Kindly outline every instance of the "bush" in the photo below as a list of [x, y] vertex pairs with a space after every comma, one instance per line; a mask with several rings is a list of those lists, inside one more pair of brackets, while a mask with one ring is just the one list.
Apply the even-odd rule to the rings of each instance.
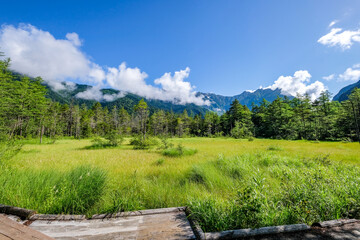
[[144, 140], [141, 135], [137, 136], [136, 136], [131, 139], [130, 144], [134, 146], [134, 149], [148, 149], [153, 146], [155, 146], [159, 144], [158, 140], [156, 138], [148, 137]]
[[187, 179], [190, 181], [200, 184], [205, 184], [206, 180], [205, 172], [204, 171], [201, 167], [197, 166], [193, 166], [189, 173], [188, 174]]
[[196, 149], [186, 148], [180, 144], [175, 148], [171, 148], [165, 149], [162, 153], [164, 156], [173, 157], [188, 156], [193, 155], [198, 152], [197, 151]]
[[[308, 159], [289, 159], [285, 157], [279, 157], [265, 154], [254, 156], [227, 158], [220, 157], [215, 163], [215, 167], [225, 174], [231, 176], [232, 165], [243, 165], [247, 170], [242, 172], [246, 181], [240, 179], [238, 194], [226, 200], [217, 200], [210, 198], [190, 202], [189, 206], [192, 211], [191, 217], [198, 220], [204, 231], [218, 231], [234, 229], [264, 227], [264, 226], [293, 224], [298, 223], [306, 223], [310, 225], [315, 222], [343, 218], [360, 218], [360, 179], [358, 174], [360, 169], [353, 165], [347, 165], [329, 160], [327, 156], [321, 156]], [[194, 182], [213, 181], [206, 178], [201, 166], [193, 169], [189, 175]], [[262, 164], [266, 160], [271, 164]], [[260, 163], [262, 170], [257, 170]], [[281, 183], [276, 188], [277, 182]]]
[[284, 149], [279, 146], [275, 145], [272, 145], [268, 147], [267, 150], [272, 151], [281, 151]]
[[230, 132], [231, 136], [235, 138], [236, 139], [245, 138], [251, 136], [253, 136], [252, 135], [251, 131], [242, 123], [237, 121], [236, 120], [234, 128], [232, 128]]
[[163, 158], [159, 158], [159, 159], [155, 161], [155, 165], [159, 165], [158, 166], [162, 165], [165, 161], [165, 159]]
[[108, 142], [107, 143], [108, 146], [112, 146], [115, 147], [121, 145], [123, 141], [123, 137], [116, 131], [114, 130], [112, 131], [105, 136], [105, 138]]
[[122, 144], [123, 140], [123, 137], [115, 131], [112, 131], [106, 135], [105, 138], [105, 139], [98, 137], [97, 137], [92, 140], [93, 144], [90, 146], [84, 148], [86, 149], [98, 149], [112, 147], [116, 147]]
[[162, 136], [161, 138], [160, 136], [161, 143], [161, 147], [160, 145], [159, 149], [166, 149], [171, 148], [175, 145], [174, 144], [169, 142], [169, 140], [167, 136]]

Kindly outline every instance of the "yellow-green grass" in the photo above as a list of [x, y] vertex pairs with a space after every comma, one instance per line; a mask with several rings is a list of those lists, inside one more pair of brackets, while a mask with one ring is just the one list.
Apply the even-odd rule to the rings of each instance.
[[[327, 161], [326, 156], [335, 162], [352, 166], [360, 166], [360, 143], [294, 141], [258, 139], [252, 141], [227, 138], [176, 138], [170, 140], [174, 145], [181, 144], [185, 147], [196, 149], [197, 153], [190, 156], [184, 156], [176, 158], [163, 156], [162, 151], [155, 148], [148, 150], [134, 150], [132, 146], [128, 145], [130, 139], [126, 139], [121, 147], [89, 150], [84, 147], [91, 145], [91, 140], [75, 140], [67, 139], [59, 140], [52, 144], [25, 144], [20, 152], [4, 164], [8, 167], [1, 167], [0, 171], [16, 171], [20, 174], [49, 172], [60, 175], [65, 174], [80, 166], [87, 166], [101, 170], [106, 173], [106, 181], [102, 196], [90, 209], [86, 209], [83, 213], [89, 214], [105, 212], [178, 206], [196, 204], [201, 200], [213, 199], [218, 203], [227, 203], [238, 197], [238, 190], [243, 188], [255, 178], [265, 178], [268, 193], [280, 192], [284, 179], [276, 175], [286, 165], [286, 171], [297, 168], [296, 161], [304, 162], [319, 157]], [[40, 212], [50, 211], [27, 198], [25, 190], [14, 190], [18, 196], [16, 201], [9, 196], [5, 197], [0, 196], [3, 204], [16, 204], [20, 207], [34, 208]], [[232, 225], [214, 226], [217, 224], [209, 223], [206, 229], [217, 230], [233, 226], [248, 226], [246, 225]], [[226, 169], [222, 169], [221, 159], [225, 159], [223, 163], [236, 164], [233, 166], [229, 165]], [[268, 167], [275, 165], [277, 160], [282, 163], [281, 167], [269, 169]], [[264, 222], [263, 225], [271, 225], [276, 222]], [[236, 160], [235, 156], [243, 156], [241, 161]], [[336, 170], [331, 170], [331, 174], [336, 174]], [[291, 220], [287, 222], [295, 222], [300, 220]], [[320, 170], [327, 167], [320, 166]]]

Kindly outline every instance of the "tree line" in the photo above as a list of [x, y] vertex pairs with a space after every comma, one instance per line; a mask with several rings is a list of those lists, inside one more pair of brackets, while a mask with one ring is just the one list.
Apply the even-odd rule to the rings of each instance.
[[46, 89], [42, 84], [41, 78], [33, 78], [15, 75], [8, 68], [11, 61], [7, 59], [0, 62], [0, 139], [37, 138], [41, 139], [45, 136], [51, 138], [67, 136], [79, 139], [95, 136], [104, 136], [112, 131], [124, 136], [139, 135], [145, 140], [147, 135], [160, 136], [174, 136], [178, 137], [191, 136], [204, 136], [208, 137], [229, 136], [237, 138], [249, 138], [253, 137], [283, 139], [332, 140], [360, 141], [360, 89], [355, 89], [349, 97], [349, 100], [341, 102], [331, 101], [331, 94], [327, 91], [323, 92], [317, 100], [313, 101], [306, 95], [299, 95], [292, 99], [279, 97], [272, 102], [264, 100], [259, 105], [249, 108], [240, 104], [238, 100], [233, 101], [229, 110], [221, 115], [210, 111], [203, 115], [189, 115], [186, 110], [180, 114], [169, 111], [159, 110], [150, 115], [146, 102], [142, 100], [134, 107], [134, 111], [130, 113], [123, 108], [114, 107], [110, 110], [98, 103], [89, 108], [85, 105], [67, 104], [61, 104], [46, 98]]

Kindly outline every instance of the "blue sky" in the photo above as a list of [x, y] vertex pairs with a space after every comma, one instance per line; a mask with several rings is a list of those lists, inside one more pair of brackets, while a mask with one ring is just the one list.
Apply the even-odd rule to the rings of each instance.
[[[350, 78], [340, 77], [350, 67], [354, 72], [358, 66], [353, 66], [359, 63], [360, 44], [356, 37], [349, 48], [340, 45], [322, 44], [317, 41], [334, 27], [356, 32], [360, 27], [360, 1], [332, 0], [302, 1], [209, 1], [171, 0], [173, 1], [56, 1], [9, 1], [2, 4], [2, 13], [0, 17], [0, 23], [17, 28], [20, 23], [30, 24], [37, 29], [48, 32], [56, 39], [65, 39], [66, 33], [76, 33], [82, 42], [77, 48], [90, 60], [103, 68], [117, 67], [125, 61], [127, 67], [139, 69], [147, 74], [146, 83], [156, 86], [153, 81], [166, 73], [189, 69], [184, 78], [202, 92], [212, 92], [224, 95], [234, 95], [246, 90], [270, 86], [281, 76], [293, 76], [296, 71], [305, 70], [312, 76], [307, 84], [320, 80], [332, 93], [336, 93], [340, 88], [354, 82], [356, 77]], [[322, 78], [334, 74], [333, 80], [327, 81]], [[1, 51], [8, 49], [0, 44]], [[337, 22], [329, 28], [331, 21]]]

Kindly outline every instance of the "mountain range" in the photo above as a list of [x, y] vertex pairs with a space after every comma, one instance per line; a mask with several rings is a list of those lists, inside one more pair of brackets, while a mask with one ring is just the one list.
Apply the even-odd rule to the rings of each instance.
[[[229, 109], [232, 102], [236, 99], [243, 105], [246, 105], [250, 110], [253, 105], [258, 105], [264, 99], [271, 102], [278, 97], [283, 97], [294, 98], [291, 96], [287, 96], [281, 93], [281, 89], [277, 89], [273, 90], [269, 88], [264, 89], [258, 89], [254, 91], [245, 91], [238, 95], [232, 96], [225, 96], [212, 93], [204, 93], [198, 92], [197, 96], [201, 95], [212, 103], [208, 106], [200, 106], [192, 104], [181, 105], [166, 101], [150, 99], [146, 99], [149, 109], [151, 113], [159, 109], [180, 113], [186, 110], [190, 115], [199, 114], [203, 115], [208, 111], [214, 111], [220, 114], [224, 113]], [[95, 100], [88, 100], [75, 97], [79, 93], [88, 90], [92, 86], [77, 84], [70, 89], [58, 91], [53, 91], [50, 87], [46, 85], [48, 92], [48, 97], [53, 100], [61, 103], [84, 104], [91, 108], [97, 101]], [[105, 101], [101, 102], [102, 105], [107, 107], [110, 109], [114, 107], [120, 108], [124, 107], [130, 113], [133, 111], [134, 107], [143, 97], [128, 92], [124, 97], [118, 98], [113, 101]], [[348, 96], [355, 87], [360, 88], [360, 80], [358, 82], [347, 86], [343, 88], [334, 96], [333, 101], [343, 101], [348, 99]], [[118, 94], [119, 90], [109, 89], [102, 89], [102, 94]]]
[[333, 97], [333, 101], [340, 101], [338, 102], [344, 101], [348, 99], [348, 97], [351, 93], [354, 88], [360, 88], [360, 79], [359, 81], [353, 84], [351, 84], [341, 89], [338, 94], [337, 94]]
[[[198, 92], [197, 96], [202, 95], [207, 100], [211, 102], [210, 106], [200, 106], [192, 104], [181, 105], [166, 101], [149, 99], [146, 99], [150, 112], [153, 112], [159, 109], [180, 113], [186, 110], [190, 114], [199, 114], [203, 115], [208, 111], [214, 111], [221, 114], [228, 110], [232, 102], [236, 99], [242, 104], [245, 105], [251, 109], [253, 104], [257, 105], [264, 99], [271, 102], [278, 97], [286, 97], [282, 94], [280, 89], [270, 90], [272, 89], [258, 89], [255, 91], [245, 91], [239, 95], [231, 96], [224, 96], [211, 93], [202, 93]], [[65, 103], [69, 104], [71, 103], [80, 105], [84, 104], [90, 107], [96, 103], [96, 100], [88, 100], [75, 97], [79, 93], [87, 90], [92, 87], [88, 85], [76, 84], [74, 87], [58, 91], [53, 91], [50, 87], [46, 85], [48, 92], [48, 98], [63, 104]], [[103, 101], [100, 103], [110, 109], [115, 106], [118, 108], [124, 107], [128, 112], [132, 112], [134, 107], [143, 97], [128, 92], [124, 97], [118, 98], [113, 101]], [[118, 94], [119, 91], [112, 89], [103, 89], [100, 91], [104, 94]]]

